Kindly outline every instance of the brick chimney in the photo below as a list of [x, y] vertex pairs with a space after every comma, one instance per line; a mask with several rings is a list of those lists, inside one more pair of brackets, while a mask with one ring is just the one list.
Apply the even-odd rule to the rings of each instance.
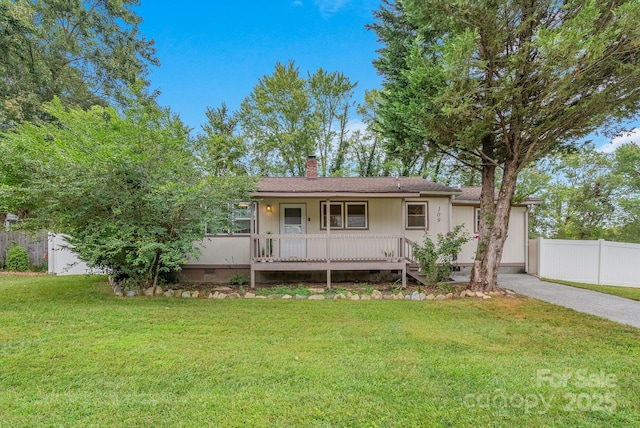
[[311, 155], [309, 155], [307, 160], [306, 169], [306, 178], [309, 179], [315, 179], [318, 177], [317, 170], [317, 160], [315, 156]]

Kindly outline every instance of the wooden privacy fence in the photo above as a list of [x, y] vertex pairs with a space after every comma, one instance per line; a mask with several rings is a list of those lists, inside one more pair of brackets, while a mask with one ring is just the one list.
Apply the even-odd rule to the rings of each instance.
[[23, 231], [9, 231], [7, 232], [0, 232], [0, 265], [4, 265], [6, 259], [6, 255], [9, 249], [15, 244], [19, 245], [26, 249], [29, 255], [31, 266], [40, 267], [47, 263], [48, 249], [48, 234], [45, 232], [39, 232], [35, 234]]
[[640, 261], [640, 244], [612, 242], [602, 240], [592, 241], [564, 240], [554, 240], [538, 238], [529, 242], [529, 273], [545, 278], [595, 284], [634, 287], [640, 287], [640, 276], [638, 272], [638, 265]]

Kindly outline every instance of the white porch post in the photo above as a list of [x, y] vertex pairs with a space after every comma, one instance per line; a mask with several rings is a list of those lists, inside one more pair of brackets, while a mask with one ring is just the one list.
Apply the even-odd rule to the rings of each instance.
[[326, 231], [325, 245], [326, 251], [326, 266], [327, 264], [326, 274], [327, 288], [331, 290], [331, 277], [330, 254], [330, 201], [331, 200], [327, 199], [325, 209], [325, 213], [326, 217], [325, 221]]
[[257, 202], [254, 201], [250, 203], [250, 266], [250, 283], [251, 289], [255, 289], [255, 272], [253, 268], [253, 260], [255, 252], [254, 245], [255, 234], [254, 219], [257, 223]]

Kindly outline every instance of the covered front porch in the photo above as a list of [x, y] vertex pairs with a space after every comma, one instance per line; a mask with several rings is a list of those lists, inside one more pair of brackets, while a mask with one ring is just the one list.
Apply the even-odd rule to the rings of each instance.
[[331, 288], [331, 271], [398, 271], [401, 275], [403, 289], [406, 285], [408, 268], [416, 263], [413, 259], [414, 242], [400, 235], [384, 235], [333, 233], [329, 229], [325, 234], [252, 234], [250, 254], [251, 276], [251, 288], [255, 287], [255, 273], [259, 271], [326, 271], [327, 288]]

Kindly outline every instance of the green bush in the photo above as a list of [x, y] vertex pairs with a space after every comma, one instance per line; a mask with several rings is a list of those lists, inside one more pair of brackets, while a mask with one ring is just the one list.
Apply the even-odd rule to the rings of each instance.
[[26, 250], [22, 247], [18, 245], [14, 245], [8, 250], [6, 258], [6, 269], [9, 271], [13, 271], [24, 272], [29, 270], [29, 256]]
[[420, 266], [422, 274], [429, 285], [436, 286], [439, 282], [448, 280], [451, 274], [455, 259], [457, 255], [461, 250], [462, 246], [470, 240], [469, 234], [463, 229], [463, 225], [458, 225], [450, 232], [445, 235], [441, 234], [437, 234], [437, 244], [433, 242], [428, 233], [425, 233], [423, 247], [414, 244], [413, 253]]

